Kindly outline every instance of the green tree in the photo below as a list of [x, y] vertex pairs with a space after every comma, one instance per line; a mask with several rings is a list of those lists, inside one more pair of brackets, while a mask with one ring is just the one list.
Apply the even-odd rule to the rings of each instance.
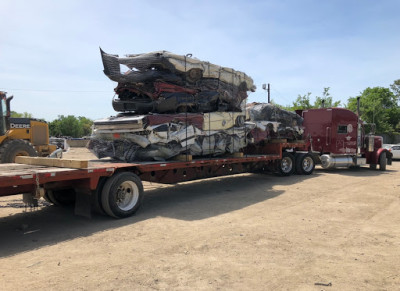
[[308, 94], [302, 95], [299, 94], [295, 101], [292, 104], [292, 106], [289, 106], [288, 109], [293, 110], [303, 109], [307, 109], [312, 108], [311, 101], [310, 103], [310, 98], [311, 92], [306, 93]]
[[325, 108], [334, 107], [338, 107], [342, 104], [340, 103], [342, 102], [338, 101], [333, 102], [333, 99], [329, 92], [330, 88], [331, 87], [325, 87], [322, 94], [322, 97], [317, 96], [316, 99], [315, 104], [314, 102], [313, 108], [318, 108], [327, 107]]
[[62, 133], [60, 127], [60, 121], [59, 119], [55, 119], [55, 120], [49, 123], [49, 132], [50, 136], [53, 136], [58, 137], [62, 136]]
[[360, 111], [361, 119], [368, 123], [376, 123], [376, 131], [382, 133], [393, 133], [400, 122], [400, 108], [398, 104], [396, 95], [388, 88], [382, 87], [374, 87], [372, 88], [368, 87], [362, 92], [360, 96], [354, 97], [350, 97], [348, 100], [347, 108], [355, 112], [357, 111], [357, 97], [360, 97]]
[[60, 114], [57, 119], [49, 123], [49, 127], [50, 135], [59, 137], [60, 136], [67, 136], [77, 138], [87, 135], [90, 135], [91, 131], [91, 127], [93, 123], [93, 121], [85, 117], [76, 117], [72, 115], [65, 116]]
[[92, 130], [93, 121], [92, 120], [85, 117], [80, 116], [78, 117], [80, 128], [81, 126], [82, 132], [82, 136], [87, 136], [91, 134]]
[[400, 100], [400, 79], [398, 79], [394, 81], [393, 84], [390, 85], [390, 87], [393, 92], [397, 98], [398, 103]]
[[11, 111], [11, 117], [16, 118], [33, 118], [32, 114], [27, 112], [20, 113], [13, 111]]
[[310, 92], [304, 95], [299, 94], [295, 101], [293, 102], [291, 106], [287, 106], [283, 108], [292, 111], [300, 109], [322, 108], [323, 101], [324, 99], [324, 107], [338, 107], [342, 104], [339, 100], [334, 102], [332, 97], [329, 92], [330, 88], [331, 87], [325, 87], [322, 94], [322, 97], [316, 96], [316, 98], [314, 104], [311, 102], [310, 98], [312, 93]]

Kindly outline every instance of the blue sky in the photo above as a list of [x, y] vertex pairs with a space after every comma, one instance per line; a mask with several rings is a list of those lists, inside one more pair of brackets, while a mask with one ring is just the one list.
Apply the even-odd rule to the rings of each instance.
[[395, 80], [400, 78], [400, 19], [399, 15], [400, 1], [341, 0], [321, 1], [314, 0], [228, 1], [73, 1], [36, 1], [2, 0], [0, 4], [0, 15], [2, 23], [0, 27], [0, 89], [14, 96], [12, 110], [19, 112], [31, 112], [33, 116], [51, 121], [59, 115], [85, 116], [92, 119], [115, 115], [111, 105], [115, 84], [103, 74], [99, 46], [109, 53], [117, 54], [140, 53], [161, 50], [167, 50], [177, 54], [191, 53], [199, 59], [245, 72], [254, 79], [258, 89], [249, 95], [249, 101], [266, 102], [266, 92], [261, 89], [262, 83], [270, 83], [273, 102], [283, 105], [291, 104], [299, 94], [311, 92], [313, 96], [321, 96], [324, 87], [331, 87], [330, 92], [334, 99], [345, 103], [350, 96], [355, 96], [367, 87], [380, 86], [388, 87]]

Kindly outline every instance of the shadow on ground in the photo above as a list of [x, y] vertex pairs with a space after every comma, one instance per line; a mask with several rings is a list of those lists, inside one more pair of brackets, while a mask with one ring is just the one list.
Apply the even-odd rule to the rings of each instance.
[[380, 171], [379, 168], [375, 170], [371, 169], [367, 167], [359, 167], [345, 168], [329, 169], [325, 169], [319, 166], [317, 166], [314, 173], [328, 173], [341, 175], [350, 176], [367, 177], [371, 177], [381, 175], [387, 173], [393, 173], [398, 171], [390, 169], [390, 166], [387, 166], [387, 169], [384, 171]]
[[[290, 185], [298, 182], [317, 177], [318, 173], [309, 176], [300, 176], [280, 177], [262, 174], [248, 174], [210, 179], [157, 188], [158, 184], [147, 184], [150, 189], [145, 191], [145, 196], [142, 207], [133, 217], [118, 220], [105, 216], [95, 215], [90, 219], [74, 215], [73, 208], [65, 208], [53, 206], [43, 206], [36, 210], [30, 210], [0, 218], [0, 257], [5, 257], [80, 237], [90, 236], [94, 233], [124, 226], [157, 217], [167, 217], [181, 220], [194, 221], [216, 216], [238, 210], [281, 195], [285, 192], [274, 190], [275, 185]], [[21, 208], [23, 200], [16, 196], [5, 207]], [[21, 212], [19, 208], [15, 212]]]

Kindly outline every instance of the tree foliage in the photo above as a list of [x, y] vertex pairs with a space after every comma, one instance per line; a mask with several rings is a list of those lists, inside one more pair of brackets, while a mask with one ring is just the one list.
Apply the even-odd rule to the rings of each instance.
[[322, 94], [322, 97], [317, 96], [313, 108], [319, 108], [324, 107], [328, 108], [333, 107], [338, 107], [342, 104], [341, 103], [340, 101], [333, 101], [333, 97], [329, 94], [330, 87], [325, 87]]
[[400, 79], [398, 79], [394, 81], [393, 84], [390, 85], [390, 87], [392, 91], [395, 95], [397, 99], [397, 103], [398, 102], [400, 101]]
[[308, 94], [300, 95], [300, 93], [294, 102], [293, 102], [291, 106], [286, 107], [286, 109], [293, 111], [295, 110], [302, 109], [320, 108], [323, 107], [336, 107], [340, 106], [340, 101], [336, 101], [334, 102], [332, 97], [329, 92], [330, 88], [331, 87], [327, 87], [323, 89], [322, 97], [316, 96], [315, 99], [314, 103], [312, 103], [311, 98], [311, 92], [306, 93]]
[[11, 117], [14, 118], [33, 118], [32, 114], [27, 112], [20, 113], [13, 111], [11, 111]]
[[77, 138], [85, 136], [90, 134], [93, 121], [85, 117], [76, 117], [72, 115], [65, 116], [60, 114], [57, 119], [49, 123], [50, 136], [67, 136]]
[[398, 104], [398, 99], [394, 93], [389, 88], [381, 87], [374, 87], [372, 88], [368, 87], [358, 97], [351, 97], [348, 100], [347, 108], [355, 112], [357, 111], [357, 98], [360, 97], [360, 114], [362, 120], [368, 123], [376, 123], [376, 131], [382, 133], [392, 133], [399, 130], [400, 116], [400, 108]]

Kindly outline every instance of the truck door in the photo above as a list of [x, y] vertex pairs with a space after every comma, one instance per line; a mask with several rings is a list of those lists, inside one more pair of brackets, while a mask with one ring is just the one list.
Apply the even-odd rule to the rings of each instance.
[[335, 153], [342, 154], [352, 154], [356, 153], [356, 137], [355, 130], [352, 124], [350, 123], [346, 124], [342, 124], [340, 123], [338, 124], [337, 124], [335, 145]]
[[330, 148], [329, 147], [331, 143], [331, 127], [326, 127], [326, 137], [325, 135], [326, 143], [325, 141], [326, 148]]

